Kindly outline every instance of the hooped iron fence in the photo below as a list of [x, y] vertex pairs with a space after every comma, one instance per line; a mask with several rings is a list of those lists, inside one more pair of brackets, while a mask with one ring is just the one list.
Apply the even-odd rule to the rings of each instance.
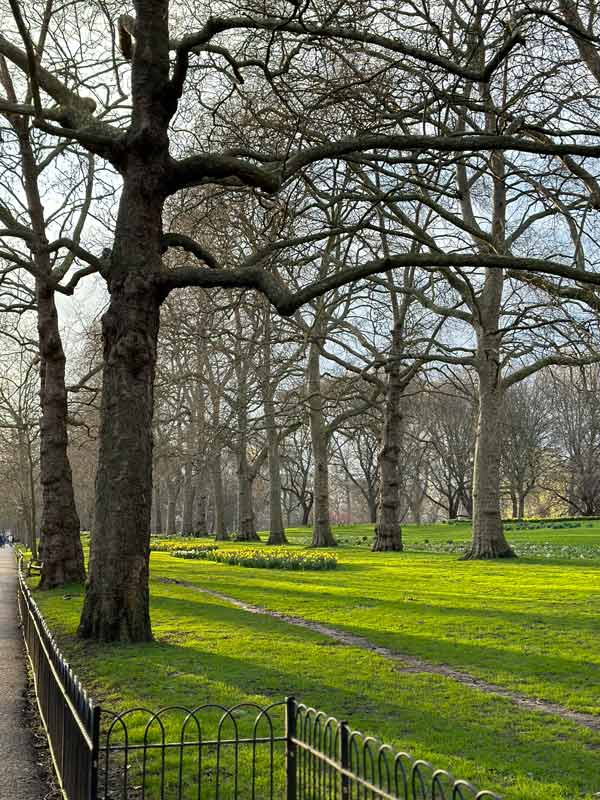
[[55, 768], [66, 800], [284, 800], [500, 800], [491, 791], [479, 791], [465, 780], [456, 780], [449, 773], [367, 736], [323, 712], [297, 702], [291, 697], [264, 707], [254, 703], [241, 703], [231, 708], [207, 702], [194, 708], [171, 706], [155, 712], [141, 707], [115, 714], [94, 704], [61, 654], [19, 569], [19, 605], [25, 641], [32, 667], [40, 712], [48, 737]]
[[57, 777], [64, 795], [69, 800], [95, 800], [97, 793], [97, 778], [100, 708], [92, 702], [79, 680], [61, 654], [25, 582], [22, 571], [22, 559], [19, 558], [18, 583], [18, 606], [27, 653], [30, 661], [39, 711], [47, 735], [49, 746]]

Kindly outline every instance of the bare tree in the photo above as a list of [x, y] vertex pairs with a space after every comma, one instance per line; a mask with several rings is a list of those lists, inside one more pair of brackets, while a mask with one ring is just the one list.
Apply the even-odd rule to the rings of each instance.
[[[171, 290], [184, 286], [253, 288], [262, 291], [283, 315], [337, 287], [402, 266], [514, 268], [600, 283], [600, 275], [552, 259], [517, 256], [503, 248], [474, 253], [402, 252], [344, 268], [322, 277], [308, 274], [300, 289], [292, 288], [255, 253], [236, 269], [228, 269], [197, 241], [163, 234], [163, 212], [167, 198], [192, 186], [217, 184], [233, 191], [245, 186], [269, 196], [277, 193], [301, 177], [310, 179], [311, 166], [366, 154], [371, 161], [395, 162], [414, 152], [413, 161], [429, 160], [431, 153], [457, 154], [506, 150], [578, 157], [599, 155], [596, 143], [563, 140], [563, 134], [546, 126], [543, 141], [531, 125], [465, 131], [436, 128], [434, 132], [410, 132], [410, 126], [425, 109], [458, 103], [467, 109], [481, 100], [470, 96], [469, 86], [490, 86], [522, 44], [529, 17], [515, 17], [513, 9], [494, 4], [492, 15], [481, 3], [459, 9], [470, 18], [445, 33], [440, 53], [440, 24], [444, 15], [443, 3], [414, 27], [411, 10], [394, 3], [396, 36], [377, 33], [379, 8], [341, 2], [334, 14], [320, 3], [287, 7], [280, 16], [249, 5], [241, 16], [224, 2], [222, 16], [205, 17], [205, 4], [188, 2], [181, 35], [171, 35], [168, 0], [134, 0], [135, 19], [121, 20], [125, 58], [131, 57], [131, 110], [120, 92], [123, 65], [114, 63], [110, 19], [95, 41], [115, 79], [107, 88], [105, 72], [65, 63], [60, 46], [38, 58], [30, 31], [39, 23], [28, 3], [10, 0], [14, 23], [0, 41], [0, 52], [31, 86], [31, 103], [2, 99], [4, 110], [34, 119], [36, 127], [57, 138], [71, 141], [109, 161], [123, 182], [110, 257], [96, 265], [107, 281], [111, 301], [103, 319], [104, 365], [95, 530], [79, 635], [102, 640], [148, 640], [151, 636], [148, 601], [148, 543], [152, 478], [152, 405], [160, 306]], [[318, 121], [325, 63], [337, 49], [345, 60], [390, 71], [399, 92], [392, 100], [399, 126], [378, 125], [372, 130], [368, 117], [347, 136], [347, 118], [358, 122], [355, 110], [369, 107], [355, 92], [356, 75], [336, 88], [339, 112], [327, 115], [320, 130]], [[293, 128], [279, 127], [254, 109], [252, 88], [259, 77], [274, 87], [297, 117]], [[487, 324], [482, 328], [479, 367], [486, 387], [481, 396], [497, 405], [493, 382], [495, 365], [493, 332]], [[178, 138], [174, 115], [194, 105], [203, 109], [207, 123]], [[249, 115], [252, 124], [222, 133], [220, 108], [236, 105]], [[163, 251], [176, 244], [204, 263], [165, 269]], [[58, 42], [73, 20], [75, 2], [48, 16]], [[206, 67], [206, 77], [190, 85], [187, 76], [194, 60]], [[468, 40], [481, 29], [489, 36], [476, 58]], [[496, 298], [499, 289], [490, 272], [484, 292]], [[65, 286], [51, 277], [51, 285], [70, 292], [79, 280], [80, 273]], [[245, 95], [240, 78], [255, 69], [256, 75]], [[223, 76], [224, 62], [228, 79], [214, 92], [215, 69]], [[482, 412], [480, 442], [492, 434]], [[309, 49], [318, 69], [306, 70]], [[372, 58], [364, 59], [365, 45], [374, 52]], [[482, 488], [490, 482], [479, 472]]]
[[502, 474], [511, 499], [513, 518], [522, 519], [525, 515], [525, 507], [528, 496], [538, 485], [546, 466], [551, 427], [551, 400], [543, 381], [525, 381], [512, 387], [507, 394], [504, 409], [502, 457]]

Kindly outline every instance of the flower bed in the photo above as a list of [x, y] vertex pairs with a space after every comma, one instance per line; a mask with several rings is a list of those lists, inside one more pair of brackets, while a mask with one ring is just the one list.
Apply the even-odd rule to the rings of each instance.
[[150, 547], [150, 552], [164, 552], [173, 554], [180, 551], [202, 551], [211, 552], [218, 549], [218, 545], [210, 543], [201, 543], [203, 542], [194, 543], [189, 540], [185, 541], [173, 541], [159, 540], [155, 542], [151, 542]]
[[189, 548], [174, 550], [171, 554], [177, 558], [192, 559], [201, 559], [238, 566], [261, 568], [296, 570], [328, 570], [337, 568], [337, 556], [327, 553], [322, 553], [292, 550], [284, 548], [251, 548], [219, 549], [215, 547]]

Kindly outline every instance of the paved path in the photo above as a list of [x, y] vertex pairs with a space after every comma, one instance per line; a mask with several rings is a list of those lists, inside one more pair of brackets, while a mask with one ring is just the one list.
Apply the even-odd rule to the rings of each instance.
[[25, 683], [24, 651], [20, 632], [17, 626], [16, 591], [16, 568], [12, 548], [2, 547], [0, 551], [0, 799], [5, 800], [43, 800], [46, 792], [40, 778], [30, 732], [25, 723], [23, 712], [24, 703], [23, 694]]

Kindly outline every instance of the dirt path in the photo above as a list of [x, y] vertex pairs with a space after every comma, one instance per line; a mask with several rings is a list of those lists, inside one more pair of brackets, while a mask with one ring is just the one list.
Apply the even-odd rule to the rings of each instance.
[[271, 617], [292, 625], [316, 632], [343, 645], [355, 647], [372, 652], [385, 658], [398, 662], [398, 671], [406, 673], [426, 673], [444, 676], [470, 688], [509, 699], [516, 705], [526, 709], [555, 715], [600, 733], [600, 716], [570, 710], [559, 704], [533, 698], [523, 694], [509, 690], [443, 664], [437, 664], [375, 644], [363, 637], [300, 617], [289, 615], [244, 602], [227, 595], [200, 587], [189, 582], [166, 578], [158, 578], [159, 582], [179, 585], [221, 600], [250, 613]]
[[24, 695], [26, 680], [24, 661], [23, 641], [17, 626], [16, 591], [16, 572], [15, 561], [11, 547], [1, 547], [0, 553], [0, 798], [14, 800], [42, 800], [48, 792], [41, 778], [41, 771], [33, 745], [31, 732], [25, 720], [26, 700]]

